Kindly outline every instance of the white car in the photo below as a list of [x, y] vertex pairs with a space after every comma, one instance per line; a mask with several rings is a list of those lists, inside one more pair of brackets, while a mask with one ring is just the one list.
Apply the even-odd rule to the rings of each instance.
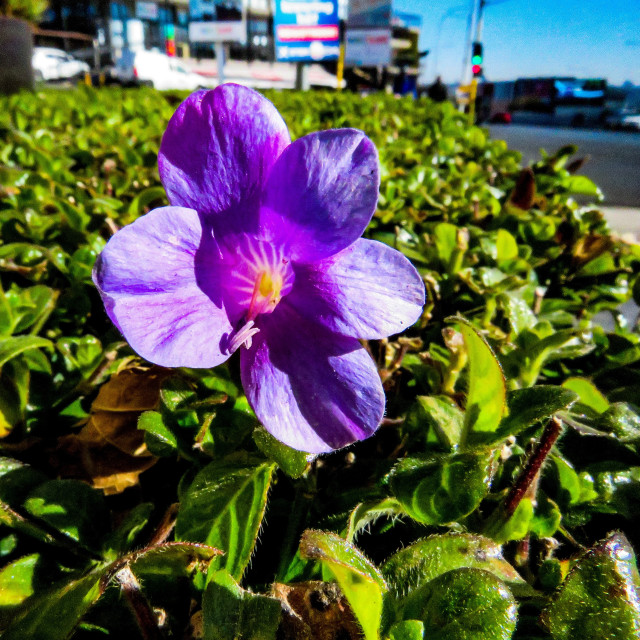
[[90, 70], [89, 65], [75, 58], [64, 51], [56, 48], [42, 47], [35, 47], [33, 51], [32, 64], [36, 80], [62, 80], [78, 78]]
[[117, 60], [114, 73], [120, 82], [131, 85], [138, 84], [147, 85], [162, 90], [188, 90], [193, 91], [200, 88], [205, 88], [211, 83], [205, 77], [193, 72], [183, 63], [177, 59], [155, 50], [149, 50], [136, 51], [124, 50], [122, 56]]

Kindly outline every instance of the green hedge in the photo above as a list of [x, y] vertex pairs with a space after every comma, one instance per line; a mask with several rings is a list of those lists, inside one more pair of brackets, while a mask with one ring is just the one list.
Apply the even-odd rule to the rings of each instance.
[[[563, 148], [523, 171], [519, 154], [467, 122], [450, 104], [351, 94], [268, 93], [296, 137], [321, 128], [354, 127], [364, 130], [379, 147], [382, 179], [379, 208], [366, 234], [402, 250], [424, 276], [428, 299], [421, 321], [403, 335], [369, 344], [387, 392], [387, 416], [376, 437], [315, 461], [276, 442], [258, 425], [242, 393], [235, 361], [211, 371], [165, 370], [140, 362], [108, 321], [90, 277], [95, 258], [115, 230], [166, 201], [156, 168], [158, 145], [167, 122], [183, 95], [159, 92], [79, 89], [0, 98], [0, 493], [0, 626], [6, 638], [170, 637], [200, 632], [207, 638], [335, 637], [341, 635], [407, 639], [627, 639], [640, 633], [639, 581], [631, 544], [640, 544], [636, 525], [640, 509], [640, 418], [633, 404], [640, 392], [640, 343], [635, 327], [627, 327], [616, 309], [639, 291], [640, 248], [615, 238], [597, 207], [600, 192], [588, 178], [571, 173], [573, 148]], [[616, 329], [608, 333], [592, 320], [600, 311], [612, 314]]]

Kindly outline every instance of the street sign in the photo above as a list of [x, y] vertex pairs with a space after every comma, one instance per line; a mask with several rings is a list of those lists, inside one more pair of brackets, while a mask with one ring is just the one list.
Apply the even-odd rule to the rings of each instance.
[[338, 59], [340, 49], [338, 7], [338, 0], [276, 0], [275, 5], [274, 25], [276, 52], [276, 56], [279, 61], [289, 61], [302, 62], [307, 61], [334, 60]]
[[345, 65], [350, 66], [376, 66], [380, 65], [385, 66], [390, 64], [392, 56], [392, 34], [390, 29], [379, 28], [375, 29], [354, 29], [348, 28], [346, 32], [346, 42]]
[[246, 25], [244, 21], [223, 21], [221, 22], [211, 21], [205, 22], [189, 22], [189, 41], [194, 42], [212, 43], [219, 42], [246, 42]]
[[210, 43], [223, 42], [246, 42], [246, 23], [244, 19], [242, 0], [189, 0], [189, 41], [194, 42]]

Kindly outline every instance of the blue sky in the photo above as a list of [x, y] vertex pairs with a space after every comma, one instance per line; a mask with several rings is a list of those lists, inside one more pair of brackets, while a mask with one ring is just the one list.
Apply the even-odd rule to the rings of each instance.
[[[488, 0], [484, 23], [484, 67], [487, 80], [504, 80], [519, 77], [564, 75], [607, 78], [611, 84], [622, 84], [626, 79], [640, 85], [640, 0]], [[435, 75], [434, 64], [446, 83], [458, 81], [462, 73], [463, 47], [471, 0], [394, 0], [394, 9], [422, 14], [421, 48], [432, 50], [423, 65], [424, 80], [431, 81]]]

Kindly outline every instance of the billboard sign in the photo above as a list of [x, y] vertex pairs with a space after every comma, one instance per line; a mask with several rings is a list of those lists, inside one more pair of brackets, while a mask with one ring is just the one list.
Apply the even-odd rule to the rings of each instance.
[[389, 28], [392, 16], [392, 0], [349, 0], [349, 9], [347, 22], [347, 26], [353, 28]]
[[193, 42], [246, 42], [246, 24], [243, 13], [243, 0], [189, 0], [189, 40]]
[[392, 34], [389, 28], [354, 29], [348, 28], [346, 34], [345, 64], [349, 66], [385, 66], [391, 64], [392, 56]]
[[157, 21], [159, 18], [158, 4], [153, 2], [137, 1], [135, 5], [136, 11], [136, 17], [142, 19], [153, 21]]
[[276, 56], [279, 61], [316, 61], [337, 60], [339, 55], [339, 35], [338, 0], [276, 0], [275, 5], [274, 25], [276, 52]]

